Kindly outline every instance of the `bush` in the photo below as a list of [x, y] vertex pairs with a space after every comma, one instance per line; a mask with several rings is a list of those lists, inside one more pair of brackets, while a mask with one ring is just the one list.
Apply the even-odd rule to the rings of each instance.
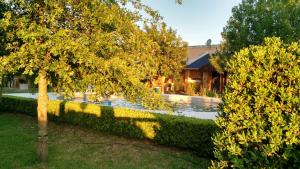
[[[193, 118], [152, 113], [141, 111], [122, 108], [115, 108], [82, 103], [58, 101], [50, 101], [48, 108], [49, 119], [58, 122], [63, 122], [93, 129], [105, 132], [133, 138], [144, 139], [149, 139], [157, 143], [191, 150], [196, 152], [199, 156], [206, 157], [213, 157], [213, 145], [211, 138], [217, 129], [214, 121], [210, 120], [204, 120]], [[37, 112], [37, 101], [33, 99], [29, 99], [14, 97], [4, 96], [0, 108], [0, 112], [11, 112], [29, 114], [27, 115], [36, 116]]]
[[220, 98], [220, 96], [216, 90], [211, 90], [213, 91], [208, 91], [207, 94], [208, 97], [213, 97]]
[[229, 81], [226, 87], [225, 94], [223, 98], [222, 112], [217, 121], [217, 124], [222, 130], [216, 134], [213, 140], [216, 147], [215, 156], [219, 161], [213, 162], [213, 168], [298, 168], [300, 165], [300, 132], [299, 128], [300, 118], [300, 53], [300, 43], [293, 43], [289, 46], [283, 45], [279, 38], [266, 38], [264, 44], [259, 46], [251, 46], [242, 50], [233, 56], [228, 65]]

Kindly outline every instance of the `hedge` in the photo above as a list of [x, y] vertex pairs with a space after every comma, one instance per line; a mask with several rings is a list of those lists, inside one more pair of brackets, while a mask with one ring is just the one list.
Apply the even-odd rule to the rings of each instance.
[[[208, 120], [162, 114], [151, 113], [143, 111], [133, 110], [124, 108], [120, 108], [101, 106], [93, 104], [88, 104], [75, 102], [57, 101], [50, 101], [48, 108], [49, 119], [53, 121], [66, 123], [94, 129], [100, 131], [128, 137], [142, 139], [149, 139], [156, 143], [166, 145], [192, 150], [202, 157], [213, 157], [213, 144], [211, 140], [212, 135], [216, 132], [217, 126], [213, 120]], [[9, 112], [26, 114], [32, 116], [36, 116], [37, 112], [37, 100], [32, 99], [8, 96], [4, 96], [0, 107], [0, 112]]]

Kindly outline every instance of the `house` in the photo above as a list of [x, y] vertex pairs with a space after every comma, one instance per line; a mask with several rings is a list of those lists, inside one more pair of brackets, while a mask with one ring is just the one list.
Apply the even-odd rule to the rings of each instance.
[[[179, 82], [171, 78], [166, 78], [164, 88], [165, 89], [161, 91], [169, 92], [185, 94], [189, 94], [192, 92], [189, 90], [194, 90], [195, 88], [198, 90], [214, 91], [218, 93], [223, 93], [226, 82], [226, 73], [222, 74], [219, 74], [210, 63], [209, 58], [219, 49], [220, 45], [209, 45], [211, 46], [203, 45], [199, 45], [197, 46], [189, 46], [188, 49], [186, 60], [185, 59], [186, 64], [185, 68], [182, 70]], [[175, 86], [173, 88], [170, 86]]]
[[3, 81], [3, 86], [6, 87], [11, 88], [15, 88], [23, 90], [28, 90], [29, 86], [29, 81], [25, 78], [27, 77], [21, 76], [7, 76]]
[[226, 82], [226, 73], [222, 74], [219, 74], [210, 63], [209, 59], [210, 59], [211, 55], [215, 53], [219, 48], [221, 46], [217, 45], [212, 45], [208, 46], [204, 45], [200, 45], [198, 46], [189, 46], [188, 49], [187, 57], [186, 62], [186, 66], [183, 71], [182, 76], [184, 80], [185, 85], [184, 90], [184, 92], [188, 92], [188, 87], [191, 83], [192, 84], [200, 89], [205, 89], [209, 91], [215, 91], [219, 93], [223, 93]]

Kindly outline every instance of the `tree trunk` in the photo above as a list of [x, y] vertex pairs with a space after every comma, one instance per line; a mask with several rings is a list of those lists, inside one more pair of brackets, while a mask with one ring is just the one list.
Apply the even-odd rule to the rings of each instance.
[[37, 107], [38, 115], [38, 134], [37, 153], [37, 157], [40, 162], [47, 162], [48, 154], [48, 142], [47, 123], [47, 116], [48, 104], [47, 85], [47, 80], [46, 73], [45, 71], [41, 71], [40, 73], [39, 71], [38, 92], [38, 109]]
[[160, 77], [161, 91], [162, 94], [164, 94], [165, 90], [164, 91], [165, 83], [165, 77], [163, 76], [161, 77]]

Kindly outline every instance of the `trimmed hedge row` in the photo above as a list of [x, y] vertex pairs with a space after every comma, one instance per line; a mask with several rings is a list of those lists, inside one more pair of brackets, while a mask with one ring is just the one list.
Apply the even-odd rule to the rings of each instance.
[[[206, 157], [213, 157], [213, 144], [211, 140], [212, 135], [216, 132], [217, 126], [213, 120], [206, 120], [162, 114], [158, 114], [123, 108], [118, 108], [108, 107], [91, 104], [61, 101], [50, 101], [48, 109], [49, 119], [53, 121], [62, 122], [89, 128], [101, 131], [128, 137], [142, 139], [150, 139], [156, 143], [188, 149], [195, 151], [199, 156]], [[18, 97], [4, 96], [0, 107], [0, 112], [10, 112], [26, 114], [32, 116], [36, 116], [37, 112], [37, 100], [33, 99], [23, 98]]]

